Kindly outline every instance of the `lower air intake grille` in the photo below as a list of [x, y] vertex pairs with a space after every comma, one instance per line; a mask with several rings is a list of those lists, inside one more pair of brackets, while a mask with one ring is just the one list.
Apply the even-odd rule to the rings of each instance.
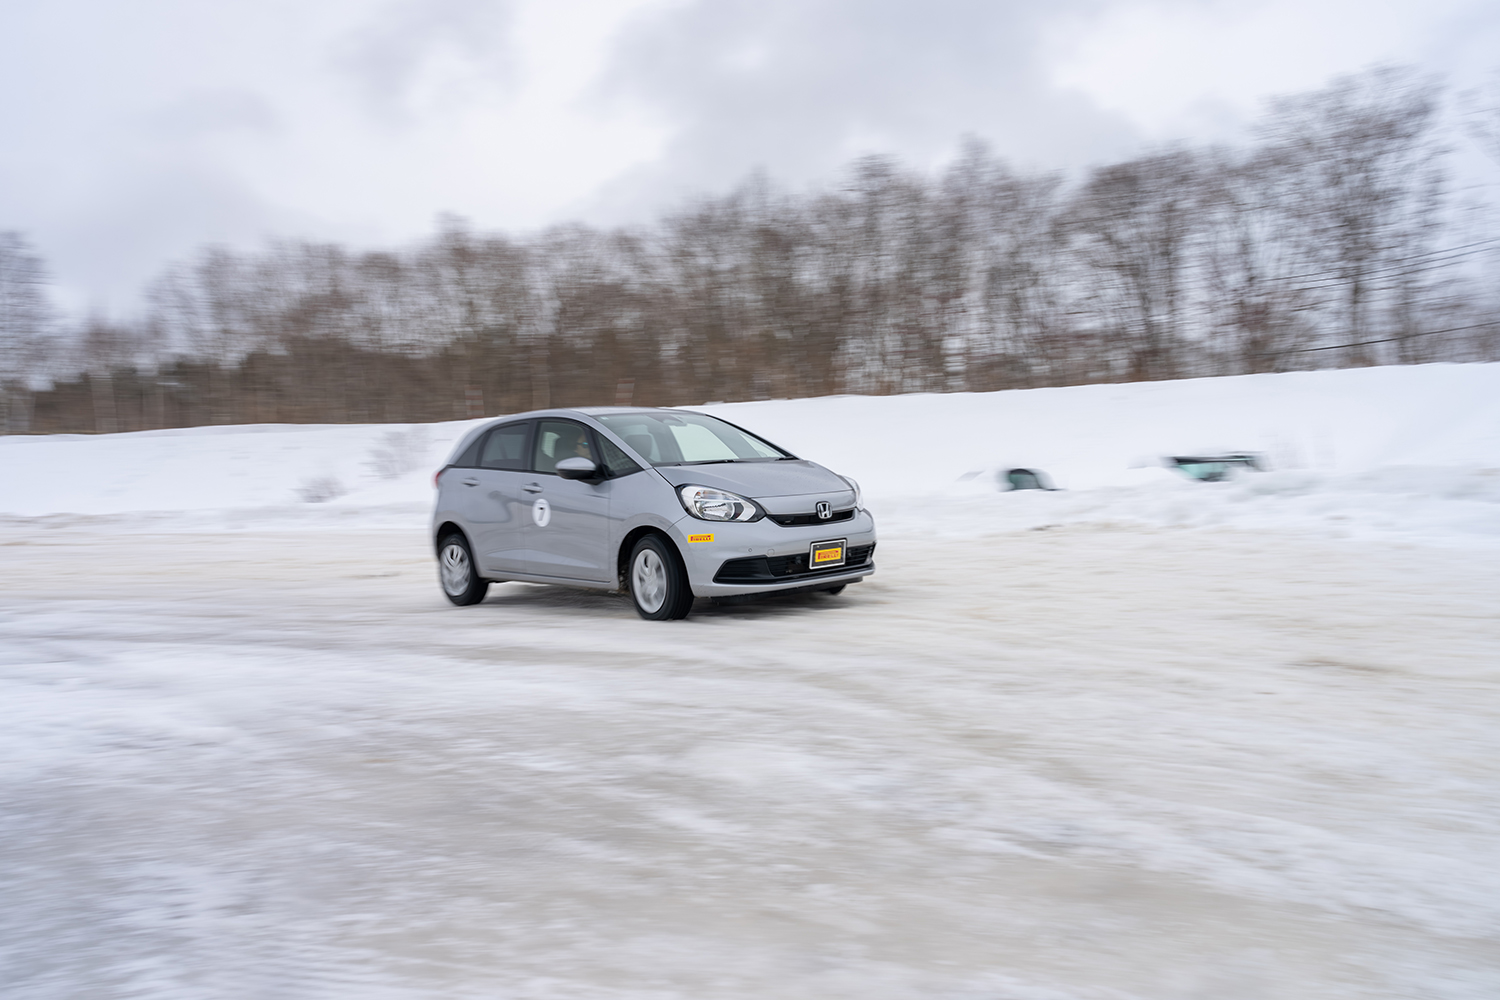
[[847, 550], [845, 565], [821, 570], [809, 570], [807, 564], [808, 554], [804, 552], [785, 556], [758, 556], [728, 560], [721, 567], [713, 581], [717, 583], [749, 583], [773, 581], [782, 582], [805, 578], [812, 579], [841, 573], [870, 563], [875, 547], [873, 543], [868, 545], [852, 546]]

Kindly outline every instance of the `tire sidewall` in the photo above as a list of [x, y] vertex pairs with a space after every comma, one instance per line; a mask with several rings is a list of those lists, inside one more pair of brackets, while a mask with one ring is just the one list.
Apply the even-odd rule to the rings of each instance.
[[[644, 619], [652, 621], [675, 620], [686, 617], [692, 605], [693, 597], [682, 561], [671, 542], [657, 534], [649, 534], [638, 540], [631, 552], [627, 565], [627, 580], [632, 604], [639, 615]], [[634, 589], [634, 569], [641, 552], [647, 549], [654, 551], [662, 563], [666, 573], [666, 597], [656, 611], [649, 611], [642, 607]]]
[[[474, 605], [483, 599], [488, 589], [489, 581], [481, 578], [473, 556], [472, 548], [462, 534], [449, 533], [440, 540], [437, 549], [440, 588], [451, 603], [458, 606]], [[442, 565], [444, 553], [449, 547], [455, 545], [463, 550], [469, 569], [469, 577], [467, 587], [462, 593], [456, 594], [450, 592], [442, 575], [443, 570]]]

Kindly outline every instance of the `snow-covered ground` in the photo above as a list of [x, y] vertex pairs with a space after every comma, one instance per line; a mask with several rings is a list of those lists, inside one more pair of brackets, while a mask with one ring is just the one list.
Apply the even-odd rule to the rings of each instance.
[[[619, 597], [507, 583], [476, 608], [453, 609], [438, 594], [425, 529], [431, 473], [466, 423], [424, 427], [218, 428], [100, 437], [0, 438], [0, 994], [7, 997], [1070, 998], [1497, 997], [1500, 978], [1500, 366], [1428, 366], [979, 395], [803, 400], [709, 407], [862, 481], [883, 531], [877, 576], [843, 593], [702, 606], [685, 623], [643, 623]], [[1208, 449], [1263, 452], [1274, 468], [1223, 484], [1191, 484], [1146, 460]], [[992, 474], [1013, 465], [1044, 468], [1066, 491], [1000, 494]]]
[[[1319, 537], [1379, 537], [1464, 546], [1500, 544], [1500, 364], [1376, 368], [978, 394], [847, 397], [697, 406], [748, 427], [797, 452], [860, 480], [886, 531], [1009, 531], [1063, 523], [1122, 523], [1295, 531]], [[182, 429], [104, 436], [0, 437], [0, 516], [110, 515], [116, 524], [215, 530], [276, 527], [408, 527], [422, 523], [431, 507], [431, 477], [472, 421], [426, 425], [244, 426]], [[1264, 456], [1271, 470], [1222, 484], [1194, 484], [1159, 464], [1164, 456], [1247, 451]], [[996, 497], [996, 473], [1012, 467], [1040, 468], [1062, 491]]]

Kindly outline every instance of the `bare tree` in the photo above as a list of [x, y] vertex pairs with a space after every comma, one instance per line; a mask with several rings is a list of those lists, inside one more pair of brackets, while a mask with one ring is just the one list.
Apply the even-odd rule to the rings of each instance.
[[1279, 149], [1271, 148], [1243, 154], [1217, 150], [1204, 178], [1208, 228], [1201, 250], [1202, 323], [1209, 334], [1205, 360], [1212, 373], [1243, 373], [1286, 370], [1296, 366], [1317, 333], [1317, 307], [1324, 297], [1302, 286], [1302, 276], [1318, 267], [1297, 229], [1302, 208], [1292, 176]]
[[1464, 93], [1462, 97], [1465, 108], [1465, 130], [1470, 138], [1496, 165], [1500, 167], [1500, 70], [1496, 70], [1487, 84]]
[[1430, 269], [1426, 260], [1438, 230], [1443, 179], [1441, 160], [1444, 150], [1432, 140], [1440, 87], [1404, 69], [1383, 68], [1338, 80], [1327, 89], [1277, 101], [1261, 129], [1295, 186], [1296, 232], [1316, 270], [1298, 277], [1299, 288], [1311, 293], [1326, 293], [1336, 336], [1348, 345], [1346, 359], [1350, 364], [1371, 364], [1378, 356], [1372, 341], [1417, 334], [1420, 318], [1404, 307]]
[[[639, 230], [609, 231], [571, 224], [526, 237], [474, 233], [462, 219], [444, 217], [434, 238], [407, 247], [363, 252], [331, 244], [281, 243], [250, 253], [212, 247], [152, 285], [150, 314], [142, 324], [91, 322], [79, 330], [76, 377], [37, 402], [37, 427], [90, 430], [237, 421], [429, 420], [576, 403], [680, 403], [833, 393], [977, 390], [1443, 358], [1492, 359], [1499, 348], [1478, 265], [1495, 259], [1492, 216], [1470, 211], [1462, 240], [1446, 210], [1433, 85], [1403, 71], [1377, 70], [1275, 105], [1250, 149], [1163, 151], [1098, 168], [1077, 184], [1057, 175], [1015, 172], [973, 140], [940, 176], [920, 175], [883, 156], [856, 160], [841, 186], [789, 195], [758, 175], [723, 197], [706, 198]], [[6, 282], [27, 302], [41, 303], [35, 257], [8, 237]], [[38, 323], [7, 320], [6, 387], [13, 395]]]
[[1101, 333], [1125, 352], [1123, 374], [1130, 380], [1166, 379], [1184, 375], [1184, 315], [1189, 285], [1187, 270], [1205, 219], [1201, 159], [1190, 151], [1182, 150], [1148, 156], [1096, 170], [1074, 198], [1065, 222], [1084, 263], [1094, 275], [1091, 298]]
[[946, 192], [968, 224], [964, 242], [970, 259], [966, 317], [964, 326], [966, 386], [972, 389], [1022, 388], [1053, 383], [1071, 377], [1070, 340], [1064, 302], [1069, 261], [1060, 218], [1062, 178], [1058, 174], [1019, 175], [993, 159], [981, 145], [971, 142], [943, 181]]
[[30, 429], [30, 405], [36, 380], [42, 376], [52, 348], [50, 338], [52, 317], [45, 290], [48, 278], [44, 263], [21, 234], [11, 231], [0, 232], [0, 432], [23, 433]]

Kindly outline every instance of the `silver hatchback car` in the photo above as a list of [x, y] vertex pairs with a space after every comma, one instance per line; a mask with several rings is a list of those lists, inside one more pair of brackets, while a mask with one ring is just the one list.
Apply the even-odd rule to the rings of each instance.
[[436, 478], [438, 494], [432, 525], [443, 592], [456, 605], [480, 602], [492, 581], [525, 581], [629, 592], [640, 615], [653, 621], [685, 618], [695, 597], [730, 596], [796, 589], [821, 589], [834, 593], [874, 572], [875, 527], [855, 483], [719, 418], [683, 410], [602, 407], [544, 410], [501, 418], [466, 434]]

